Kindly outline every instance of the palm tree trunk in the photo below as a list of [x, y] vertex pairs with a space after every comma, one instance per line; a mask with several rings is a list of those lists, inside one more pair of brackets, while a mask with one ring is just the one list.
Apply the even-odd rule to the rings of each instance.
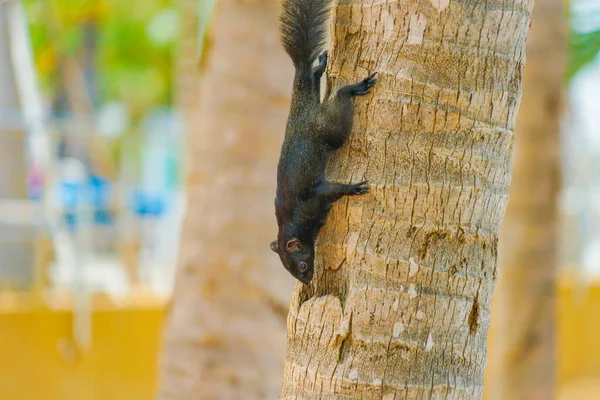
[[189, 126], [188, 210], [183, 229], [179, 264], [173, 300], [166, 327], [158, 398], [162, 400], [229, 399], [272, 399], [277, 397], [281, 382], [282, 360], [285, 348], [285, 319], [292, 283], [288, 273], [281, 267], [269, 248], [269, 242], [277, 235], [273, 209], [276, 164], [288, 110], [290, 84], [293, 74], [292, 65], [280, 46], [276, 29], [277, 2], [260, 0], [243, 1], [220, 0], [212, 24], [212, 43], [203, 66], [197, 112]]
[[493, 309], [493, 336], [486, 392], [486, 399], [548, 399], [553, 397], [555, 366], [555, 278], [557, 259], [557, 198], [560, 185], [560, 150], [559, 141], [561, 97], [565, 74], [566, 50], [565, 37], [564, 4], [563, 0], [545, 0], [536, 2], [531, 33], [527, 49], [528, 60], [524, 75], [524, 94], [516, 130], [517, 134], [514, 162], [514, 177], [510, 192], [510, 200], [500, 242], [500, 278]]
[[321, 235], [317, 256], [317, 274], [311, 286], [296, 285], [288, 319], [288, 339], [281, 399], [477, 399], [482, 397], [491, 296], [496, 276], [498, 233], [507, 203], [515, 120], [521, 94], [521, 79], [532, 1], [373, 1], [336, 1], [333, 10], [332, 46], [328, 77], [330, 87], [358, 80], [373, 71], [379, 71], [379, 82], [371, 98], [356, 100], [356, 121], [353, 137], [330, 166], [329, 177], [344, 182], [370, 179], [372, 194], [347, 199], [333, 210]]

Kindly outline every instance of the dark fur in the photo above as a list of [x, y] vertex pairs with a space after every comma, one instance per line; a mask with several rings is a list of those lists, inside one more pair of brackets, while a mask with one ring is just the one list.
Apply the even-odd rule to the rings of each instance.
[[322, 53], [316, 66], [313, 65], [325, 42], [325, 27], [329, 14], [329, 0], [282, 0], [280, 14], [280, 30], [284, 47], [294, 63], [296, 71], [293, 85], [292, 102], [278, 168], [275, 206], [279, 231], [277, 240], [271, 244], [271, 248], [278, 253], [285, 268], [296, 278], [307, 285], [311, 282], [314, 271], [314, 243], [332, 205], [343, 196], [366, 194], [369, 189], [366, 181], [356, 184], [345, 184], [330, 182], [325, 179], [325, 169], [329, 157], [346, 142], [351, 131], [353, 115], [352, 98], [357, 95], [366, 95], [376, 82], [374, 73], [359, 83], [342, 87], [331, 99], [320, 102], [320, 81], [327, 64], [327, 52]]

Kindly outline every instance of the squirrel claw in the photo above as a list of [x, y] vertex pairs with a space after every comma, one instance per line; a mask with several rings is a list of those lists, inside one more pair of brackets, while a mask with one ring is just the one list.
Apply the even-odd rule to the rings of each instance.
[[314, 75], [316, 79], [320, 79], [323, 73], [324, 73], [327, 66], [328, 55], [328, 51], [324, 51], [318, 58], [318, 64], [313, 70]]
[[368, 181], [364, 181], [357, 184], [353, 185], [352, 193], [350, 194], [355, 195], [362, 195], [370, 192], [370, 188], [368, 185]]
[[376, 84], [378, 80], [374, 77], [377, 75], [377, 72], [374, 72], [358, 84], [358, 88], [354, 91], [353, 95], [365, 95], [370, 93], [369, 89], [373, 88]]
[[323, 64], [326, 65], [328, 57], [328, 52], [326, 49], [318, 58], [319, 64]]
[[376, 71], [375, 73], [373, 73], [363, 80], [363, 81], [369, 88], [373, 87], [377, 83], [377, 79], [374, 77], [378, 74], [377, 73]]

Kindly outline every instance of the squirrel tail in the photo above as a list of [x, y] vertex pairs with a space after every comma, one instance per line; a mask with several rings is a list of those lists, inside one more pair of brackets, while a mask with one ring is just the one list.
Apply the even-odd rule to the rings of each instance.
[[325, 44], [326, 38], [326, 23], [329, 17], [330, 5], [330, 0], [280, 0], [279, 27], [282, 42], [285, 49], [297, 69], [310, 68], [315, 60], [319, 55]]

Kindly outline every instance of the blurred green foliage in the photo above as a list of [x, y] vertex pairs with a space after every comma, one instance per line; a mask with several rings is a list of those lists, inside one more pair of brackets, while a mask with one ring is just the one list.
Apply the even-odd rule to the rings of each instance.
[[583, 67], [594, 60], [600, 51], [600, 31], [594, 31], [589, 33], [581, 34], [571, 31], [569, 39], [569, 45], [570, 49], [569, 78], [571, 78]]
[[[173, 101], [173, 59], [180, 26], [174, 0], [24, 0], [29, 20], [35, 58], [43, 88], [49, 97], [55, 96], [60, 78], [57, 70], [63, 57], [80, 57], [85, 47], [85, 28], [91, 24], [97, 36], [95, 52], [95, 70], [98, 87], [98, 100], [100, 104], [117, 100], [125, 103], [133, 121], [138, 121], [151, 108], [158, 106], [171, 106]], [[572, 77], [584, 66], [593, 61], [600, 51], [600, 30], [583, 34], [571, 30], [569, 37], [570, 58], [568, 76]], [[200, 13], [201, 17], [210, 15], [214, 0], [204, 0], [199, 3], [207, 11]], [[200, 18], [198, 33], [202, 36], [207, 23], [206, 18]]]
[[565, 12], [568, 18], [569, 24], [569, 35], [568, 39], [569, 53], [568, 78], [570, 79], [575, 76], [580, 69], [592, 62], [600, 52], [600, 29], [593, 29], [599, 27], [600, 15], [600, 8], [594, 2], [597, 0], [564, 0]]
[[178, 13], [171, 0], [24, 0], [29, 21], [35, 57], [43, 90], [51, 99], [57, 94], [60, 77], [58, 70], [64, 57], [76, 57], [82, 66], [82, 58], [90, 55], [85, 32], [92, 30], [95, 37], [93, 49], [94, 71], [98, 92], [98, 104], [114, 101], [121, 101], [126, 105], [133, 121], [137, 121], [153, 107], [171, 105], [173, 101], [172, 81], [174, 49], [178, 34]]

